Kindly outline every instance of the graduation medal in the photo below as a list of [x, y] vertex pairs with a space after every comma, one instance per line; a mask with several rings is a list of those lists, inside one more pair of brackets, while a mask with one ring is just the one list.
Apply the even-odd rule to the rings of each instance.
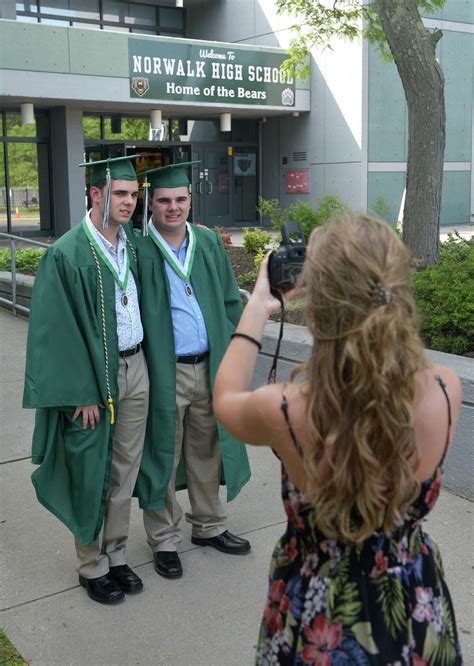
[[[160, 251], [164, 258], [182, 280], [187, 283], [189, 280], [193, 265], [196, 246], [196, 237], [191, 225], [186, 221], [186, 225], [188, 236], [188, 244], [186, 250], [186, 256], [184, 265], [180, 263], [162, 236], [156, 229], [151, 220], [148, 224], [149, 235]], [[189, 284], [185, 284], [185, 291], [188, 296], [192, 296], [192, 289]]]
[[[87, 238], [112, 274], [119, 287], [125, 292], [127, 288], [129, 276], [130, 264], [127, 248], [125, 251], [125, 261], [119, 273], [101, 246], [96, 240], [90, 230], [85, 219], [83, 221], [83, 227], [86, 234]], [[124, 292], [121, 298], [122, 305], [125, 306], [128, 304], [128, 297]]]

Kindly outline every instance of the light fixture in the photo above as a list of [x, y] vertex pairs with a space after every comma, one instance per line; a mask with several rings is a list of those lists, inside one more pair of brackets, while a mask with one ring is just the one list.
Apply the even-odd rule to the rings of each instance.
[[32, 103], [22, 103], [21, 106], [21, 124], [24, 125], [34, 124], [35, 122], [34, 111], [34, 107]]
[[297, 111], [293, 111], [292, 116], [295, 117], [299, 117], [300, 113]]
[[230, 132], [231, 130], [231, 113], [222, 113], [220, 116], [220, 131], [223, 132]]
[[175, 6], [178, 7], [183, 7], [183, 0], [176, 0], [175, 2]]
[[161, 110], [157, 109], [153, 110], [151, 110], [150, 115], [150, 121], [151, 129], [153, 130], [157, 130], [161, 129], [162, 123], [162, 114]]

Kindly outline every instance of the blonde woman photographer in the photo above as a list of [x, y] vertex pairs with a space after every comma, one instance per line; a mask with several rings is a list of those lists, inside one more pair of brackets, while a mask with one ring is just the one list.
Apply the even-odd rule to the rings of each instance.
[[250, 387], [266, 320], [281, 304], [270, 293], [266, 260], [216, 378], [214, 405], [216, 416], [235, 438], [253, 444], [270, 446], [282, 462], [282, 497], [288, 520], [286, 531], [277, 544], [271, 559], [269, 589], [262, 620], [256, 658], [256, 664], [384, 665], [407, 664], [412, 666], [462, 664], [453, 608], [438, 551], [421, 524], [436, 502], [442, 480], [444, 460], [453, 435], [461, 403], [461, 388], [459, 378], [448, 368], [429, 364], [418, 334], [418, 321], [410, 288], [411, 254], [387, 223], [362, 215], [347, 215], [312, 232], [299, 287], [283, 294], [286, 301], [305, 291], [306, 321], [314, 341], [309, 361], [294, 371], [290, 384], [270, 384], [251, 392]]

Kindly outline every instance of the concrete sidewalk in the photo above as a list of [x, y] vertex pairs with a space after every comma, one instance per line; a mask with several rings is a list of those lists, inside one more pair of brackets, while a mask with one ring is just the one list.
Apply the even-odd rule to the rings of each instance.
[[[180, 551], [185, 571], [183, 579], [168, 582], [154, 572], [151, 553], [146, 543], [139, 509], [135, 504], [132, 513], [129, 555], [129, 562], [144, 580], [145, 591], [112, 608], [93, 603], [78, 583], [72, 537], [63, 525], [38, 504], [29, 478], [33, 468], [29, 459], [34, 413], [21, 409], [25, 348], [28, 322], [0, 308], [0, 371], [1, 493], [0, 498], [2, 627], [23, 656], [34, 666], [158, 665], [171, 666], [245, 666], [253, 663], [255, 644], [266, 595], [268, 565], [274, 544], [284, 530], [285, 518], [280, 498], [279, 464], [269, 449], [249, 447], [253, 477], [238, 498], [228, 506], [228, 529], [251, 540], [252, 552], [244, 557], [230, 556], [191, 545], [189, 525], [184, 525], [184, 537]], [[472, 560], [473, 546], [473, 503], [452, 494], [443, 492], [426, 529], [440, 546], [457, 617], [458, 627], [466, 665], [474, 665]], [[269, 361], [264, 358], [257, 372], [259, 382]], [[180, 503], [188, 510], [187, 494], [180, 492]]]

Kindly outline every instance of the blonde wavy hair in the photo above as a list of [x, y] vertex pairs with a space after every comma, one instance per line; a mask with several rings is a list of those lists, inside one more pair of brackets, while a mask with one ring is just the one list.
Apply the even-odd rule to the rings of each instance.
[[309, 240], [302, 280], [307, 290], [306, 307], [307, 324], [314, 338], [314, 346], [310, 360], [295, 372], [305, 371], [304, 388], [307, 398], [307, 415], [310, 445], [305, 448], [306, 494], [314, 507], [318, 527], [326, 536], [350, 543], [360, 543], [378, 528], [390, 535], [418, 494], [420, 485], [414, 474], [420, 460], [414, 438], [414, 408], [417, 372], [428, 365], [418, 333], [418, 321], [410, 289], [411, 254], [387, 223], [364, 215], [347, 215], [314, 231]]

